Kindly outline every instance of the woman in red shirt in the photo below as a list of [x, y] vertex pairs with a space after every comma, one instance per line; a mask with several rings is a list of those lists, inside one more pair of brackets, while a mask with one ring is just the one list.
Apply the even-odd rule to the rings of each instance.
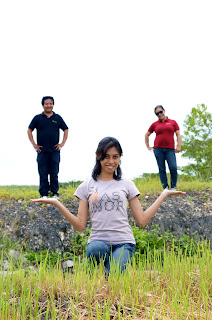
[[[177, 184], [177, 170], [176, 157], [175, 153], [181, 152], [181, 141], [180, 130], [178, 125], [176, 121], [168, 118], [165, 114], [165, 109], [160, 105], [156, 106], [154, 111], [157, 117], [158, 117], [158, 121], [154, 122], [150, 127], [145, 135], [145, 142], [149, 151], [153, 150], [158, 164], [159, 172], [160, 179], [164, 189], [169, 189], [169, 185], [167, 179], [165, 162], [166, 160], [170, 171], [171, 179], [171, 190], [175, 189]], [[156, 137], [154, 141], [154, 147], [149, 147], [149, 136], [154, 132], [156, 133]], [[177, 144], [176, 149], [174, 143], [174, 132], [177, 137]]]

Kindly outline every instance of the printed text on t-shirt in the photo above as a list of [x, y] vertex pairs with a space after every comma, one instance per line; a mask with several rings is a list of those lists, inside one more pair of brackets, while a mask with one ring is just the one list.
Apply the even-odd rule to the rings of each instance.
[[115, 211], [119, 211], [119, 207], [123, 207], [123, 201], [120, 200], [120, 197], [119, 192], [113, 192], [111, 197], [106, 193], [104, 193], [100, 198], [98, 192], [95, 192], [89, 196], [89, 204], [91, 211], [95, 212], [99, 212], [103, 210], [110, 211], [114, 210]]

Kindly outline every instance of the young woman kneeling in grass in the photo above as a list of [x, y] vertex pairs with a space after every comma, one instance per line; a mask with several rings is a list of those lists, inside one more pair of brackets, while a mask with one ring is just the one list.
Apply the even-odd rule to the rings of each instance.
[[96, 153], [96, 163], [92, 173], [92, 178], [84, 182], [79, 186], [74, 194], [79, 200], [78, 214], [75, 216], [62, 204], [57, 199], [49, 198], [32, 199], [31, 202], [41, 202], [47, 204], [53, 204], [59, 209], [64, 216], [78, 231], [82, 232], [86, 227], [89, 212], [92, 225], [91, 234], [88, 240], [88, 244], [86, 252], [90, 260], [94, 258], [98, 264], [103, 257], [104, 264], [108, 272], [110, 272], [110, 264], [113, 260], [119, 267], [122, 273], [135, 251], [135, 240], [129, 224], [127, 210], [127, 200], [134, 216], [138, 224], [143, 228], [154, 215], [167, 196], [174, 195], [185, 195], [185, 192], [179, 191], [164, 190], [154, 203], [144, 212], [138, 199], [139, 192], [134, 183], [130, 180], [123, 178], [120, 166], [120, 161], [122, 154], [122, 149], [118, 140], [112, 137], [106, 137], [100, 141]]

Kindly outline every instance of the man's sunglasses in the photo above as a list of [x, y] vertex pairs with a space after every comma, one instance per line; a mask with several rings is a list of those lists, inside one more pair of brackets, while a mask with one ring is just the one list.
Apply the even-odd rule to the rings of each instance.
[[160, 111], [156, 113], [157, 117], [158, 115], [163, 113], [163, 110]]

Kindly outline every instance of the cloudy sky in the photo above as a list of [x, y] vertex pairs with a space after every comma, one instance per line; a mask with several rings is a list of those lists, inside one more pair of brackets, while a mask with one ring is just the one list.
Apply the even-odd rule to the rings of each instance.
[[[144, 136], [151, 123], [157, 120], [153, 112], [155, 105], [162, 104], [166, 110], [166, 116], [176, 120], [183, 132], [183, 123], [187, 114], [199, 103], [205, 103], [208, 107], [208, 111], [212, 112], [211, 78], [212, 72], [212, 58], [211, 35], [212, 25], [210, 1], [181, 0], [177, 1], [164, 0], [140, 1], [111, 0], [105, 1], [69, 1], [41, 0], [34, 1], [13, 1], [1, 2], [0, 9], [1, 44], [0, 57], [0, 86], [1, 123], [0, 130], [2, 142], [0, 150], [0, 185], [23, 184], [38, 184], [39, 180], [37, 171], [36, 154], [26, 134], [27, 128], [32, 118], [42, 112], [41, 99], [43, 95], [52, 95], [55, 99], [54, 111], [62, 116], [70, 129], [67, 143], [61, 152], [60, 181], [83, 180], [90, 176], [95, 160], [95, 151], [99, 140], [108, 135], [116, 137], [123, 147], [122, 169], [126, 177], [133, 178], [145, 172], [158, 172], [154, 154], [145, 149]], [[178, 166], [186, 163], [177, 155]], [[153, 146], [154, 135], [150, 139]]]

